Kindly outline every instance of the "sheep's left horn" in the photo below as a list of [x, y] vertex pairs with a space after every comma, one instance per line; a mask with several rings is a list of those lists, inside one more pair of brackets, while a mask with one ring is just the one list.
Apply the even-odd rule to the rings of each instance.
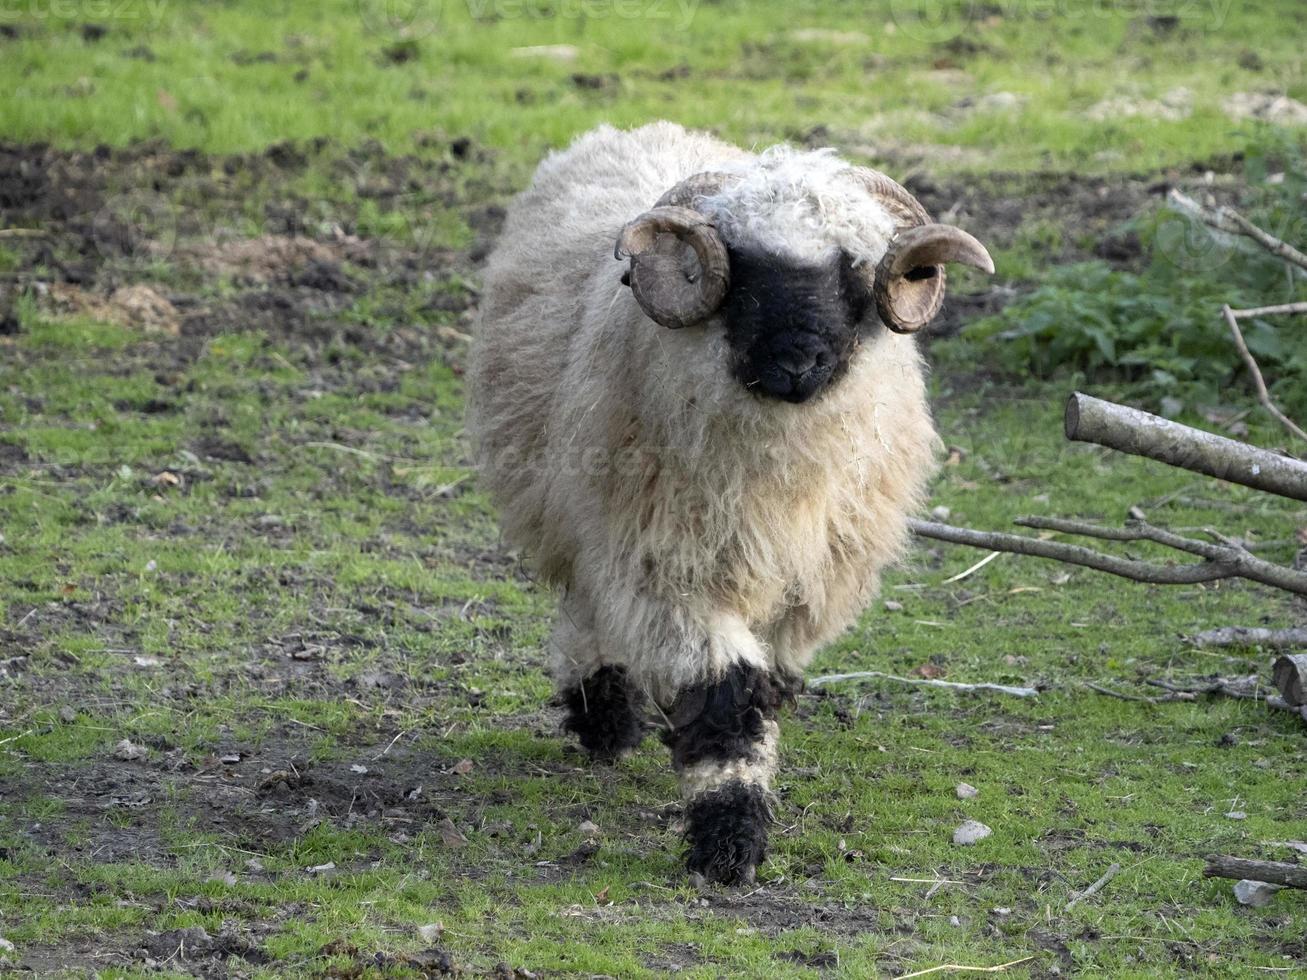
[[725, 246], [710, 221], [698, 211], [678, 206], [659, 206], [643, 214], [626, 224], [619, 235], [614, 253], [616, 258], [630, 257], [629, 284], [635, 298], [648, 316], [661, 325], [676, 329], [700, 322], [715, 312], [724, 299], [729, 283], [729, 259]]
[[876, 271], [873, 295], [882, 321], [892, 330], [899, 333], [914, 333], [930, 322], [942, 306], [945, 290], [944, 263], [954, 262], [973, 267], [990, 274], [994, 272], [993, 261], [984, 246], [970, 234], [955, 226], [931, 223], [904, 229], [891, 242]]

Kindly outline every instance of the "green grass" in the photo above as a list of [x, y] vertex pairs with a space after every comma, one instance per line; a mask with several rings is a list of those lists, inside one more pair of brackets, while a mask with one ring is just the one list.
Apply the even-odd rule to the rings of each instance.
[[[1139, 679], [1258, 671], [1260, 656], [1192, 652], [1175, 638], [1214, 623], [1285, 619], [1288, 608], [1248, 585], [1171, 589], [1130, 585], [1006, 555], [960, 583], [945, 582], [978, 557], [955, 549], [922, 552], [885, 587], [903, 611], [872, 610], [857, 629], [820, 656], [812, 672], [876, 669], [902, 673], [932, 661], [952, 679], [1047, 683], [1036, 702], [847, 685], [786, 721], [775, 854], [763, 871], [766, 905], [699, 904], [679, 872], [675, 831], [659, 815], [676, 794], [662, 749], [651, 743], [617, 771], [585, 768], [539, 713], [549, 688], [538, 666], [547, 600], [520, 579], [470, 571], [441, 544], [448, 499], [393, 499], [379, 487], [401, 467], [302, 445], [322, 425], [368, 433], [368, 452], [461, 470], [457, 415], [433, 414], [417, 432], [355, 399], [340, 398], [327, 414], [291, 400], [296, 378], [296, 351], [255, 335], [234, 335], [192, 365], [197, 389], [185, 402], [167, 451], [125, 411], [91, 457], [29, 425], [10, 429], [32, 458], [0, 499], [5, 624], [12, 629], [32, 609], [44, 621], [0, 728], [0, 779], [32, 791], [7, 796], [0, 825], [2, 933], [23, 950], [200, 925], [216, 937], [226, 919], [266, 930], [267, 976], [383, 951], [419, 951], [418, 925], [443, 923], [442, 945], [461, 962], [486, 970], [499, 960], [561, 975], [657, 976], [660, 963], [690, 961], [689, 975], [809, 975], [804, 956], [838, 976], [866, 976], [947, 962], [991, 964], [1032, 954], [1040, 970], [1056, 963], [1060, 941], [1076, 969], [1100, 975], [1175, 975], [1212, 957], [1244, 969], [1281, 966], [1305, 920], [1302, 899], [1282, 894], [1272, 910], [1248, 912], [1233, 904], [1227, 885], [1198, 877], [1205, 852], [1268, 852], [1267, 841], [1302, 839], [1300, 732], [1287, 718], [1235, 701], [1149, 705], [1108, 700], [1082, 687], [1089, 680], [1140, 693]], [[1072, 513], [1116, 522], [1134, 504], [1170, 527], [1229, 526], [1287, 540], [1304, 514], [1237, 488], [1195, 482], [1143, 462], [1127, 462], [1059, 440], [1057, 388], [955, 390], [941, 379], [941, 433], [962, 459], [946, 469], [932, 500], [972, 527], [1001, 526], [1018, 513]], [[281, 840], [206, 820], [204, 782], [168, 777], [145, 805], [66, 813], [58, 798], [34, 792], [63, 769], [95, 782], [121, 737], [152, 747], [150, 766], [174, 757], [201, 769], [235, 745], [265, 770], [293, 749], [303, 764], [344, 774], [361, 762], [398, 787], [382, 749], [398, 735], [397, 764], [433, 791], [469, 840], [460, 850], [444, 843], [434, 817], [398, 825], [377, 814], [311, 816], [297, 797]], [[254, 417], [248, 436], [262, 459], [258, 499], [228, 493], [242, 464], [204, 464], [210, 475], [162, 493], [145, 476], [168, 467], [218, 401], [229, 418]], [[327, 637], [301, 682], [259, 690], [285, 670], [267, 640], [297, 632]], [[64, 425], [74, 429], [97, 419], [95, 392], [113, 371], [86, 363], [65, 388]], [[458, 395], [457, 378], [437, 367], [410, 374], [396, 401], [420, 408]], [[462, 496], [456, 539], [494, 547], [492, 511], [474, 488]], [[25, 366], [12, 380], [25, 389], [63, 356], [37, 334], [19, 339]], [[1068, 898], [1116, 860], [1125, 868], [1102, 899], [1064, 911]], [[153, 858], [100, 860], [96, 850], [116, 834], [151, 843]], [[996, 834], [969, 851], [950, 844], [951, 829], [966, 816], [991, 824]], [[600, 853], [573, 866], [583, 814], [602, 827]], [[60, 829], [54, 867], [23, 831], [34, 822]], [[293, 533], [273, 547], [251, 528], [251, 516], [271, 512]], [[357, 687], [351, 680], [380, 669], [408, 679], [395, 693]], [[979, 799], [960, 803], [951, 790], [962, 779], [981, 788]], [[439, 775], [461, 757], [476, 764], [466, 777]], [[891, 878], [957, 880], [925, 898], [929, 886]], [[831, 927], [810, 920], [812, 902], [832, 910]], [[75, 611], [102, 616], [89, 634]], [[158, 667], [130, 667], [133, 656], [155, 656]], [[234, 872], [235, 885], [209, 880], [215, 871]], [[63, 690], [81, 706], [66, 718]], [[139, 341], [113, 348], [142, 356]]]
[[[602, 120], [626, 125], [666, 115], [750, 144], [799, 137], [819, 125], [871, 157], [922, 159], [933, 169], [1050, 168], [1134, 171], [1228, 156], [1257, 138], [1260, 124], [1230, 119], [1220, 108], [1229, 92], [1272, 89], [1305, 99], [1298, 38], [1283, 26], [1293, 18], [1293, 5], [1271, 0], [1210, 4], [983, 5], [899, 0], [869, 4], [667, 0], [580, 3], [563, 0], [425, 0], [399, 5], [370, 0], [267, 6], [248, 2], [213, 4], [130, 0], [124, 4], [19, 6], [0, 15], [19, 35], [1, 43], [0, 82], [11, 95], [5, 110], [7, 136], [79, 144], [160, 138], [172, 145], [221, 152], [260, 150], [272, 142], [328, 136], [348, 146], [373, 138], [400, 152], [431, 136], [469, 136], [521, 166]], [[1089, 112], [1106, 99], [1159, 100], [1178, 89], [1188, 90], [1186, 119]], [[1016, 108], [966, 105], [998, 92], [1016, 97]], [[517, 49], [567, 45], [576, 51], [562, 60]], [[108, 30], [99, 40], [86, 40], [87, 22]]]
[[[96, 221], [148, 212], [134, 227], [161, 248], [129, 255], [75, 232], [81, 213], [47, 221], [48, 245], [19, 236], [0, 245], [0, 290], [17, 283], [13, 335], [0, 334], [0, 933], [34, 974], [133, 977], [244, 970], [249, 976], [420, 976], [434, 945], [473, 975], [520, 967], [548, 976], [894, 976], [947, 963], [989, 966], [1026, 958], [1005, 976], [1253, 976], [1307, 970], [1307, 905], [1299, 892], [1251, 910], [1200, 871], [1208, 852], [1293, 860], [1283, 841], [1307, 841], [1301, 724], [1246, 701], [1117, 701], [1085, 685], [1151, 696], [1145, 681], [1267, 673], [1263, 650], [1194, 650], [1181, 637], [1220, 623], [1289, 625], [1302, 608], [1248, 583], [1155, 588], [1007, 555], [956, 581], [982, 554], [942, 545], [918, 547], [857, 626], [817, 658], [810, 673], [939, 669], [948, 679], [1041, 685], [1032, 701], [851, 682], [802, 699], [785, 720], [774, 849], [755, 891], [695, 893], [681, 869], [675, 782], [656, 738], [617, 768], [590, 767], [559, 734], [541, 662], [553, 604], [499, 539], [494, 510], [477, 485], [462, 431], [464, 344], [486, 217], [543, 151], [596, 122], [673, 117], [749, 143], [819, 134], [857, 156], [974, 175], [977, 201], [1033, 211], [991, 235], [1001, 284], [1046, 291], [1019, 301], [973, 336], [932, 345], [939, 430], [951, 453], [929, 502], [970, 528], [1004, 528], [1019, 514], [1073, 515], [1118, 524], [1133, 506], [1170, 529], [1218, 528], [1257, 540], [1268, 559], [1292, 561], [1304, 507], [1061, 439], [1061, 401], [1072, 386], [1143, 402], [1172, 393], [1139, 376], [1101, 384], [1084, 350], [1023, 377], [1044, 350], [1003, 341], [1047, 306], [1082, 314], [1134, 301], [1196, 319], [1215, 295], [1202, 267], [1107, 275], [1112, 302], [1087, 302], [1079, 265], [1050, 276], [1050, 255], [1090, 255], [1109, 228], [1055, 212], [1042, 185], [1004, 170], [1132, 171], [1293, 155], [1302, 133], [1230, 121], [1219, 109], [1225, 91], [1276, 88], [1307, 99], [1288, 3], [1181, 6], [1173, 28], [1148, 26], [1136, 4], [1046, 14], [1032, 5], [948, 5], [939, 25], [892, 13], [906, 5], [666, 3], [631, 21], [609, 5], [421, 4], [410, 27], [377, 26], [382, 5], [360, 4], [125, 4], [0, 10], [0, 75], [12, 96], [0, 106], [0, 138], [88, 149], [102, 142], [132, 149], [106, 159]], [[287, 211], [320, 243], [354, 235], [378, 251], [338, 263], [351, 287], [328, 295], [196, 261], [195, 249], [275, 231]], [[59, 312], [33, 284], [61, 278], [57, 264], [89, 269], [92, 293], [144, 281], [174, 299], [186, 313], [180, 338]], [[1251, 442], [1285, 441], [1245, 393], [1208, 373], [1170, 409], [1192, 425], [1244, 408]], [[1182, 85], [1194, 94], [1189, 118], [1094, 121], [1084, 110], [1109, 96], [1157, 98]], [[332, 139], [284, 168], [262, 153], [271, 143]], [[958, 101], [1001, 91], [1021, 97], [1017, 110], [969, 112]], [[971, 849], [951, 844], [953, 827], [972, 817], [995, 831]], [[575, 44], [575, 62], [513, 55], [514, 46]], [[1115, 862], [1123, 869], [1102, 894], [1068, 909], [1069, 899]], [[177, 955], [198, 925], [219, 948]], [[215, 154], [164, 174], [182, 146]], [[147, 752], [139, 762], [114, 757], [123, 738]], [[805, 27], [864, 34], [860, 37], [794, 36]], [[258, 320], [262, 298], [289, 306]]]

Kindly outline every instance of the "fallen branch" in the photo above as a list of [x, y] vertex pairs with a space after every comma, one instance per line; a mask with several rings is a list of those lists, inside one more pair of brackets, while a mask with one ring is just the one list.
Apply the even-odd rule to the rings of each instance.
[[1274, 255], [1300, 268], [1307, 269], [1307, 256], [1292, 246], [1262, 230], [1233, 208], [1223, 206], [1213, 208], [1202, 205], [1173, 188], [1167, 198], [1179, 209], [1196, 217], [1211, 227], [1228, 234], [1243, 236], [1251, 239]]
[[1065, 907], [1069, 910], [1082, 900], [1095, 894], [1113, 879], [1121, 870], [1121, 865], [1113, 862], [1102, 876], [1085, 889], [1074, 896]]
[[925, 678], [909, 678], [876, 671], [863, 671], [850, 673], [826, 675], [807, 680], [807, 687], [814, 688], [845, 681], [868, 679], [882, 679], [902, 683], [965, 691], [992, 691], [1024, 698], [1037, 696], [1039, 692], [1034, 688], [985, 683], [970, 684]]
[[1192, 643], [1201, 647], [1251, 646], [1255, 645], [1277, 649], [1284, 648], [1307, 647], [1307, 627], [1296, 627], [1279, 630], [1249, 627], [1229, 626], [1205, 631], [1197, 634], [1190, 639]]
[[1237, 320], [1269, 315], [1294, 314], [1302, 314], [1307, 313], [1307, 302], [1295, 302], [1286, 304], [1281, 304], [1262, 307], [1240, 309], [1232, 311]]
[[1155, 705], [1159, 703], [1158, 699], [1145, 696], [1135, 695], [1117, 691], [1092, 682], [1086, 682], [1085, 686], [1091, 690], [1101, 694], [1125, 701], [1137, 702], [1141, 702]]
[[1138, 522], [1126, 528], [1106, 528], [1079, 522], [1027, 517], [1018, 519], [1017, 524], [1115, 540], [1148, 540], [1209, 558], [1204, 562], [1174, 565], [1163, 565], [1115, 556], [1081, 546], [1006, 533], [981, 531], [915, 519], [909, 521], [909, 529], [918, 536], [986, 549], [1035, 556], [1095, 569], [1139, 582], [1158, 584], [1192, 584], [1232, 578], [1244, 578], [1307, 596], [1307, 574], [1264, 561], [1237, 547], [1196, 541]]
[[[1227, 304], [1222, 306], [1222, 314], [1232, 335], [1237, 349], [1252, 379], [1258, 400], [1268, 412], [1285, 428], [1297, 438], [1307, 442], [1307, 432], [1281, 411], [1271, 398], [1268, 388], [1259, 366], [1248, 347], [1238, 323], [1239, 318], [1253, 315], [1256, 311], [1235, 311]], [[1293, 304], [1306, 310], [1307, 304]]]
[[1090, 442], [1300, 501], [1307, 501], [1307, 463], [1175, 422], [1142, 411], [1075, 392], [1068, 399], [1065, 415], [1065, 434], [1069, 440]]
[[1233, 679], [1219, 678], [1213, 681], [1187, 687], [1183, 687], [1164, 680], [1149, 679], [1145, 682], [1178, 695], [1193, 697], [1199, 695], [1219, 695], [1236, 699], [1258, 701], [1273, 709], [1289, 711], [1307, 722], [1307, 705], [1293, 705], [1278, 695], [1263, 693], [1261, 679], [1255, 674], [1245, 678]]
[[1307, 867], [1288, 863], [1243, 859], [1238, 857], [1214, 855], [1207, 858], [1204, 877], [1217, 877], [1229, 879], [1258, 881], [1299, 889], [1307, 889]]
[[1184, 693], [1192, 696], [1203, 695], [1220, 695], [1236, 699], [1264, 701], [1267, 696], [1261, 692], [1261, 680], [1255, 674], [1247, 677], [1234, 679], [1220, 678], [1187, 686], [1181, 686], [1169, 681], [1158, 679], [1147, 679], [1145, 683], [1173, 693]]

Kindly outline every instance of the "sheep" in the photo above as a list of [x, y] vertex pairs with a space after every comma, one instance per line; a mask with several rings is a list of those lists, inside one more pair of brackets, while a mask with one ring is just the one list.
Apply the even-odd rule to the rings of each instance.
[[530, 186], [510, 205], [501, 239], [489, 259], [468, 371], [468, 426], [485, 484], [500, 510], [505, 539], [528, 554], [543, 582], [559, 590], [559, 611], [550, 640], [550, 666], [569, 729], [595, 759], [616, 760], [641, 743], [647, 710], [662, 722], [686, 809], [688, 871], [727, 884], [751, 881], [765, 856], [778, 748], [778, 708], [797, 690], [812, 654], [852, 623], [878, 590], [880, 572], [904, 550], [907, 517], [922, 501], [938, 455], [921, 359], [911, 334], [929, 322], [942, 304], [946, 261], [994, 271], [985, 247], [959, 228], [934, 223], [908, 191], [881, 173], [847, 164], [833, 152], [776, 147], [754, 154], [662, 121], [625, 132], [603, 125], [541, 162]]

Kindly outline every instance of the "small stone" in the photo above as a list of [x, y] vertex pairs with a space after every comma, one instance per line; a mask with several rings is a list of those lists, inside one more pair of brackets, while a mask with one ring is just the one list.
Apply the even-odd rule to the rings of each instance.
[[134, 743], [125, 738], [115, 745], [113, 752], [115, 758], [124, 761], [137, 761], [148, 758], [149, 750], [145, 747]]
[[588, 835], [594, 835], [599, 833], [599, 827], [593, 822], [589, 820], [583, 820], [578, 826], [578, 831], [583, 834]]
[[947, 521], [951, 515], [951, 508], [944, 505], [935, 506], [931, 511], [931, 515], [935, 520], [942, 521]]
[[991, 828], [979, 821], [967, 820], [957, 827], [953, 833], [953, 841], [955, 845], [968, 846], [988, 837], [992, 834]]
[[962, 924], [960, 918], [956, 915], [951, 915], [949, 918], [949, 922], [950, 926], [956, 927], [960, 927]]
[[900, 612], [904, 610], [904, 607], [902, 603], [892, 600], [886, 600], [884, 603], [885, 610], [892, 612]]
[[420, 938], [425, 942], [429, 944], [434, 944], [441, 936], [444, 928], [442, 923], [431, 923], [420, 926], [417, 930]]
[[220, 883], [229, 886], [235, 886], [237, 883], [237, 879], [234, 873], [230, 871], [220, 869], [214, 871], [208, 876], [207, 881]]
[[955, 788], [955, 792], [958, 799], [972, 799], [978, 796], [979, 792], [977, 788], [965, 782], [960, 782]]
[[0, 953], [11, 953], [16, 951], [14, 944], [3, 937], [0, 937]]
[[510, 48], [509, 55], [518, 58], [541, 58], [563, 62], [575, 61], [581, 52], [576, 46], [568, 44], [549, 44]]
[[1253, 907], [1263, 907], [1268, 905], [1282, 886], [1253, 880], [1244, 879], [1239, 881], [1234, 885], [1233, 890], [1237, 901], [1241, 904]]
[[71, 724], [77, 720], [77, 711], [67, 704], [60, 708], [59, 714], [60, 720], [67, 724]]
[[461, 831], [457, 828], [449, 817], [444, 817], [437, 825], [437, 829], [445, 846], [453, 848], [461, 848], [468, 843], [467, 839]]
[[336, 867], [335, 862], [329, 862], [319, 865], [306, 867], [306, 871], [311, 874], [318, 875], [333, 871]]
[[1247, 819], [1247, 813], [1243, 811], [1231, 811], [1224, 814], [1225, 817], [1232, 820], [1239, 820], [1239, 821]]
[[464, 758], [452, 766], [450, 771], [456, 775], [468, 775], [474, 770], [474, 762], [470, 759]]
[[365, 774], [369, 771], [367, 766], [359, 764], [354, 764], [350, 766], [350, 772], [358, 774]]

